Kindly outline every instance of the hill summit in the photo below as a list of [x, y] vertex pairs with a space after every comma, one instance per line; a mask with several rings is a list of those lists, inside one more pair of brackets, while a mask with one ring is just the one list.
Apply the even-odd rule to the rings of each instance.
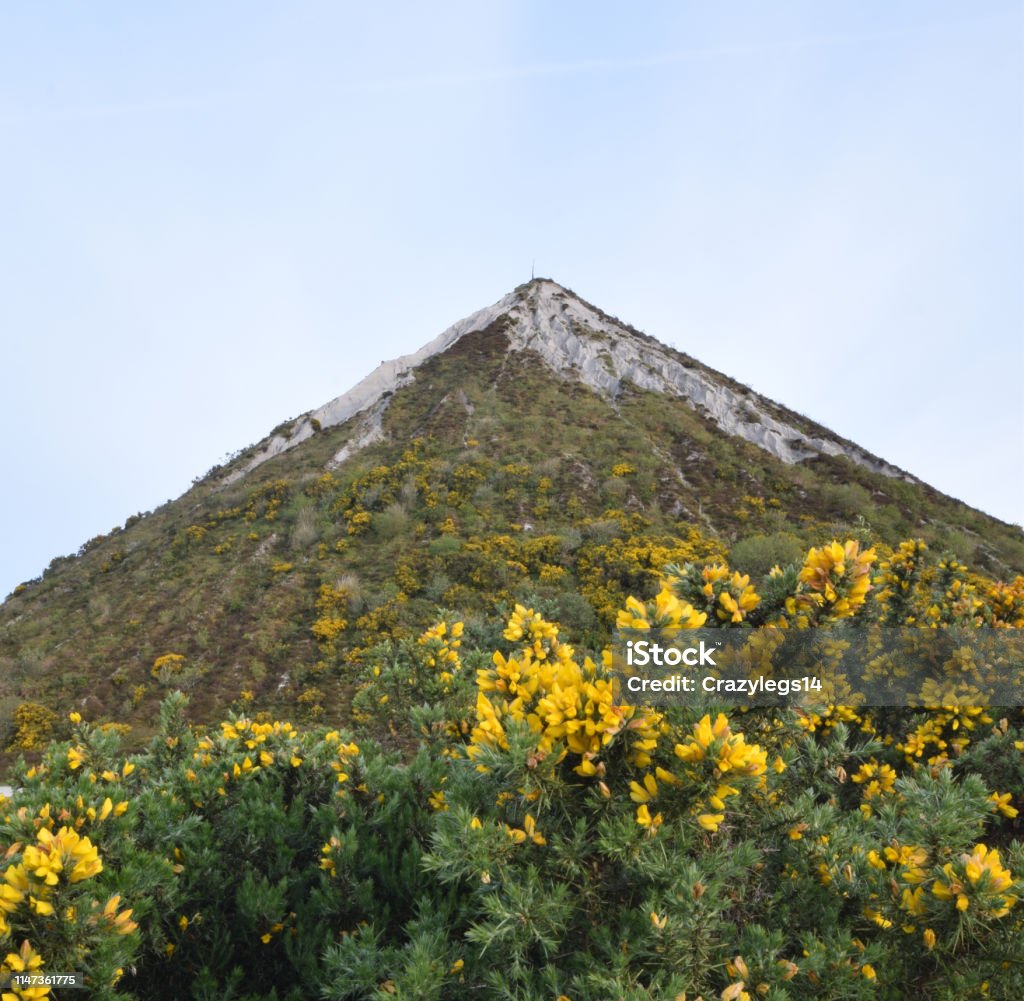
[[1024, 570], [1022, 531], [951, 499], [848, 440], [617, 320], [549, 279], [535, 279], [450, 327], [414, 353], [382, 364], [348, 392], [276, 429], [197, 481], [181, 497], [53, 561], [40, 578], [21, 584], [0, 608], [0, 748], [32, 749], [69, 705], [145, 736], [167, 688], [188, 688], [196, 720], [212, 720], [237, 704], [300, 718], [352, 721], [369, 650], [420, 635], [442, 607], [456, 612], [493, 649], [488, 625], [522, 601], [563, 623], [580, 645], [596, 650], [606, 640], [626, 594], [650, 594], [668, 563], [725, 560], [758, 578], [776, 565], [800, 564], [809, 548], [840, 537], [885, 549], [912, 537], [996, 580]]
[[334, 458], [339, 464], [357, 448], [380, 438], [382, 414], [392, 393], [413, 381], [420, 366], [474, 335], [499, 332], [507, 339], [507, 352], [530, 352], [558, 377], [580, 382], [613, 404], [628, 387], [682, 398], [724, 432], [757, 445], [784, 462], [791, 463], [819, 455], [844, 456], [867, 469], [913, 481], [912, 477], [824, 428], [807, 421], [696, 361], [610, 316], [550, 279], [540, 278], [521, 286], [495, 303], [455, 323], [416, 352], [384, 363], [349, 391], [304, 416], [284, 434], [273, 435], [249, 461], [228, 476], [229, 483], [277, 454], [304, 441], [318, 429], [342, 425], [359, 414], [364, 418], [358, 436]]

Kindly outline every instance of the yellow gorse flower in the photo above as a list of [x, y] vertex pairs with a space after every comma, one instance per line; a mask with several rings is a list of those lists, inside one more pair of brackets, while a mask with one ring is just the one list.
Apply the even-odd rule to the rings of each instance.
[[49, 886], [57, 885], [61, 873], [67, 873], [68, 883], [75, 883], [96, 875], [104, 868], [97, 849], [87, 837], [81, 837], [71, 828], [64, 826], [55, 834], [46, 828], [40, 829], [37, 835], [38, 844], [27, 846], [23, 857], [26, 870], [37, 880]]
[[989, 801], [993, 803], [998, 812], [1011, 819], [1017, 816], [1019, 812], [1016, 808], [1011, 805], [1012, 797], [1010, 793], [1003, 793], [993, 792], [989, 797]]
[[676, 744], [674, 751], [676, 756], [688, 764], [710, 760], [720, 774], [731, 771], [736, 774], [754, 777], [764, 774], [767, 769], [766, 752], [756, 745], [748, 745], [743, 734], [731, 732], [727, 717], [720, 713], [712, 725], [709, 715], [705, 715], [695, 726], [692, 734], [685, 744]]
[[321, 847], [321, 856], [319, 868], [325, 871], [330, 878], [335, 878], [337, 873], [336, 862], [334, 855], [341, 846], [341, 841], [337, 836], [333, 836]]
[[524, 820], [522, 828], [513, 828], [506, 825], [506, 832], [511, 840], [516, 844], [523, 844], [528, 838], [536, 845], [541, 846], [547, 844], [546, 839], [537, 828], [536, 823], [536, 819], [531, 814], [527, 813]]
[[871, 585], [870, 570], [876, 555], [873, 548], [861, 553], [858, 541], [851, 540], [842, 545], [835, 541], [824, 547], [811, 549], [799, 574], [799, 581], [810, 589], [811, 604], [821, 604], [826, 614], [832, 618], [844, 618], [854, 615], [864, 603]]
[[990, 917], [1003, 918], [1017, 902], [1017, 895], [1007, 892], [1014, 884], [1012, 873], [1001, 864], [999, 852], [979, 842], [972, 853], [961, 855], [959, 867], [950, 862], [943, 866], [944, 877], [937, 879], [932, 889], [933, 895], [943, 900], [955, 900], [956, 910], [965, 911], [971, 906], [972, 899], [976, 899], [979, 908]]
[[[40, 970], [43, 964], [42, 958], [26, 938], [17, 952], [8, 953], [0, 967], [0, 973], [30, 973]], [[51, 992], [50, 986], [46, 985], [28, 987], [12, 984], [2, 995], [3, 1001], [32, 1001], [49, 996]]]
[[[694, 727], [686, 742], [674, 745], [674, 755], [688, 765], [687, 775], [694, 780], [712, 780], [715, 784], [714, 792], [703, 802], [698, 802], [694, 808], [698, 824], [707, 831], [714, 833], [724, 820], [725, 800], [739, 794], [741, 790], [728, 783], [736, 780], [759, 778], [767, 772], [767, 753], [757, 745], [748, 744], [743, 734], [732, 731], [727, 717], [720, 712], [713, 723], [709, 715], [705, 715]], [[728, 782], [722, 780], [731, 772]]]
[[30, 890], [30, 883], [22, 865], [11, 865], [4, 871], [4, 882], [0, 884], [0, 916], [14, 913]]
[[714, 599], [716, 593], [718, 606], [715, 610], [716, 617], [721, 621], [736, 624], [740, 623], [760, 604], [761, 599], [750, 582], [750, 577], [735, 571], [730, 575], [728, 567], [722, 563], [703, 568], [702, 575], [704, 581], [703, 592], [708, 599]]
[[642, 785], [635, 781], [630, 781], [630, 798], [637, 803], [647, 803], [657, 796], [658, 789], [655, 777], [648, 773], [644, 777], [644, 781]]
[[706, 612], [698, 612], [687, 602], [681, 600], [675, 595], [667, 581], [663, 581], [660, 591], [654, 600], [645, 604], [632, 597], [626, 599], [626, 608], [617, 612], [616, 629], [650, 630], [655, 629], [663, 631], [667, 637], [671, 637], [681, 630], [699, 628], [705, 624], [707, 617]]
[[896, 774], [895, 770], [888, 764], [879, 764], [873, 757], [869, 762], [863, 763], [855, 774], [851, 777], [853, 782], [864, 786], [863, 792], [865, 800], [870, 799], [892, 792], [895, 786]]
[[627, 731], [632, 739], [636, 764], [649, 762], [651, 727], [656, 725], [657, 716], [635, 718], [634, 707], [616, 705], [611, 678], [588, 658], [578, 663], [572, 648], [558, 640], [558, 627], [541, 619], [535, 612], [518, 605], [506, 631], [506, 637], [517, 637], [527, 644], [510, 657], [496, 651], [492, 668], [477, 671], [476, 719], [467, 755], [475, 759], [483, 746], [508, 748], [506, 726], [511, 722], [525, 725], [537, 738], [537, 761], [550, 757], [553, 763], [562, 760], [568, 752], [583, 759], [575, 766], [578, 774], [586, 777], [600, 772], [593, 759], [619, 734]]
[[908, 845], [901, 845], [895, 843], [884, 849], [883, 853], [887, 862], [899, 868], [899, 877], [902, 881], [913, 884], [923, 883], [927, 877], [924, 867], [928, 859], [928, 853], [924, 848]]
[[503, 634], [505, 639], [515, 642], [523, 641], [530, 646], [537, 659], [544, 659], [557, 642], [558, 627], [544, 620], [538, 613], [517, 603]]
[[439, 679], [448, 691], [455, 677], [462, 669], [462, 663], [458, 652], [465, 625], [461, 622], [456, 622], [449, 627], [448, 623], [441, 621], [424, 632], [418, 639], [418, 644], [426, 648], [426, 665], [437, 670]]
[[[118, 912], [122, 897], [118, 894], [110, 898], [104, 906], [102, 913], [103, 917], [118, 935], [126, 935], [137, 929], [138, 925], [131, 920], [132, 908]], [[182, 930], [188, 927], [188, 919], [182, 915], [183, 926]]]
[[636, 815], [636, 823], [641, 826], [647, 828], [652, 835], [656, 833], [663, 821], [663, 816], [660, 812], [652, 816], [647, 803], [643, 803], [637, 808]]

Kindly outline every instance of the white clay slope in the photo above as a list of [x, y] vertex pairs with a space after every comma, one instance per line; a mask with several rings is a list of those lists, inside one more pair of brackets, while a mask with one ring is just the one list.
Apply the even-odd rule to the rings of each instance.
[[416, 368], [434, 355], [445, 351], [466, 334], [483, 330], [504, 314], [511, 318], [505, 329], [512, 350], [530, 350], [560, 377], [580, 380], [610, 401], [617, 398], [625, 382], [653, 392], [682, 397], [729, 434], [743, 438], [790, 464], [819, 454], [842, 455], [877, 473], [910, 479], [905, 473], [852, 445], [834, 439], [810, 435], [770, 415], [767, 400], [752, 392], [738, 392], [660, 343], [642, 337], [602, 315], [554, 282], [540, 279], [518, 289], [491, 306], [462, 319], [416, 352], [384, 363], [351, 390], [296, 421], [289, 436], [275, 435], [244, 466], [228, 475], [226, 482], [235, 480], [273, 456], [292, 447], [314, 434], [314, 419], [323, 427], [340, 425], [359, 414], [370, 411], [347, 445], [335, 457], [335, 465], [382, 436], [381, 419], [389, 394], [414, 380]]
[[224, 483], [233, 482], [270, 458], [302, 442], [314, 433], [314, 419], [324, 428], [339, 425], [357, 415], [372, 408], [368, 421], [334, 459], [335, 466], [382, 436], [381, 417], [386, 406], [385, 396], [414, 380], [414, 369], [436, 354], [444, 352], [463, 336], [486, 328], [514, 304], [517, 295], [514, 291], [490, 307], [478, 311], [459, 321], [415, 352], [380, 364], [376, 369], [347, 392], [297, 420], [288, 436], [274, 435], [244, 466], [228, 475]]

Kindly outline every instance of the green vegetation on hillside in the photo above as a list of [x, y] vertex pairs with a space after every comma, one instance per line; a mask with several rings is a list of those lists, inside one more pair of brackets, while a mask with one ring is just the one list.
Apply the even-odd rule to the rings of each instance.
[[[821, 537], [848, 536], [885, 548], [912, 534], [994, 579], [1010, 580], [1024, 568], [1022, 533], [919, 485], [875, 475], [843, 459], [824, 458], [789, 467], [749, 443], [727, 436], [683, 401], [627, 389], [614, 408], [582, 385], [556, 377], [527, 353], [509, 353], [501, 325], [465, 338], [418, 369], [416, 381], [393, 394], [384, 416], [385, 439], [328, 472], [331, 459], [355, 432], [352, 426], [326, 429], [225, 487], [223, 476], [250, 458], [251, 450], [205, 478], [178, 500], [82, 547], [79, 556], [55, 560], [40, 580], [20, 586], [0, 609], [0, 773], [9, 748], [30, 750], [72, 706], [94, 719], [132, 727], [132, 746], [150, 736], [157, 707], [171, 685], [190, 691], [192, 719], [210, 721], [243, 706], [302, 720], [352, 724], [352, 696], [364, 677], [365, 649], [383, 640], [416, 636], [442, 606], [477, 624], [506, 613], [518, 602], [543, 607], [592, 649], [603, 643], [624, 595], [649, 590], [666, 563], [719, 558], [731, 551], [756, 573], [797, 558]], [[153, 665], [171, 653], [182, 658], [174, 672]]]
[[[62, 738], [16, 769], [17, 797], [0, 805], [0, 949], [6, 972], [80, 970], [96, 999], [259, 1001], [504, 998], [519, 1001], [646, 1001], [680, 997], [733, 1000], [1018, 998], [1024, 990], [1024, 847], [1020, 840], [1024, 777], [1024, 711], [950, 705], [919, 711], [868, 710], [837, 706], [724, 713], [680, 705], [660, 712], [617, 705], [605, 657], [566, 642], [578, 638], [535, 609], [518, 605], [503, 623], [489, 614], [443, 617], [418, 634], [386, 639], [358, 652], [359, 688], [353, 700], [359, 733], [278, 722], [248, 705], [214, 727], [188, 725], [183, 693], [166, 695], [149, 745], [127, 753], [117, 728], [70, 714]], [[714, 558], [671, 567], [614, 612], [618, 627], [697, 627], [742, 630], [763, 622], [795, 630], [840, 621], [912, 625], [1024, 626], [1024, 579], [1003, 587], [971, 574], [955, 559], [934, 560], [919, 540], [875, 553], [853, 539], [811, 548], [800, 562], [755, 578]], [[347, 594], [332, 586], [317, 592], [320, 656], [347, 631]], [[168, 686], [188, 669], [189, 657], [169, 653], [152, 666]], [[639, 555], [614, 572], [649, 573]], [[12, 990], [13, 999], [48, 996]]]

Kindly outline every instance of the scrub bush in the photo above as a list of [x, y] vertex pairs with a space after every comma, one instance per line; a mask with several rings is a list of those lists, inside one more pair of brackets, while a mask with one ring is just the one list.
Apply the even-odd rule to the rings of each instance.
[[[1024, 997], [1024, 857], [1018, 812], [1024, 790], [1024, 720], [1020, 711], [961, 706], [871, 712], [843, 706], [720, 712], [677, 706], [661, 711], [617, 705], [607, 659], [574, 650], [557, 624], [521, 604], [509, 615], [496, 650], [482, 650], [450, 613], [417, 638], [368, 650], [356, 705], [377, 734], [395, 733], [391, 749], [363, 736], [234, 714], [209, 733], [186, 723], [186, 696], [172, 692], [162, 704], [158, 732], [145, 750], [126, 756], [118, 732], [70, 717], [72, 739], [49, 744], [37, 765], [17, 769], [15, 800], [0, 803], [0, 953], [3, 973], [81, 971], [97, 999], [505, 999], [571, 1001], [618, 999], [952, 999]], [[834, 542], [757, 582], [724, 564], [669, 566], [654, 599], [629, 598], [617, 615], [619, 626], [744, 627], [783, 620], [790, 629], [843, 618], [939, 624], [968, 616], [995, 625], [1020, 626], [1024, 582], [990, 587], [949, 562], [926, 566], [917, 542], [882, 555]], [[11, 986], [3, 998], [47, 997]]]

